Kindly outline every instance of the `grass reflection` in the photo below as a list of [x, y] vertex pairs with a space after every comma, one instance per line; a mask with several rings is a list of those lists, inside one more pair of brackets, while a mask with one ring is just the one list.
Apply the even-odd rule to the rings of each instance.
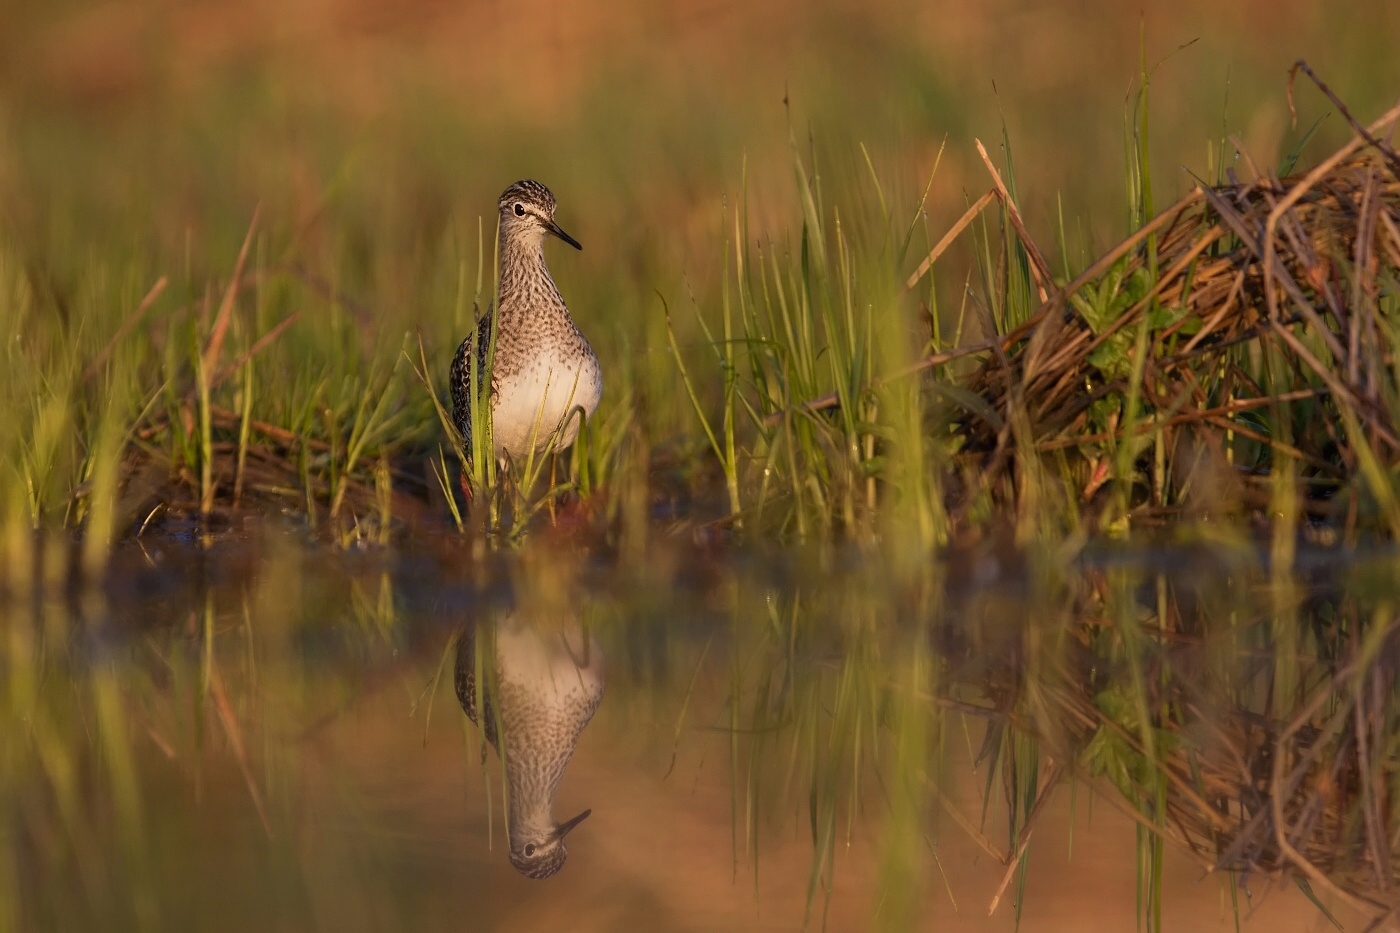
[[[1326, 909], [1364, 916], [1387, 910], [1397, 829], [1392, 819], [1395, 644], [1393, 558], [1385, 553], [1343, 564], [1306, 552], [1296, 573], [1280, 577], [1255, 552], [1196, 549], [1048, 553], [987, 545], [913, 567], [848, 551], [718, 562], [689, 545], [664, 545], [649, 566], [586, 565], [534, 543], [516, 560], [515, 599], [570, 601], [609, 658], [609, 698], [581, 748], [590, 756], [640, 756], [657, 782], [687, 781], [688, 762], [728, 773], [731, 853], [672, 851], [675, 861], [728, 858], [739, 878], [789, 870], [765, 853], [796, 831], [811, 858], [800, 909], [811, 927], [837, 909], [851, 853], [874, 838], [875, 898], [867, 919], [889, 929], [918, 927], [933, 903], [950, 897], [966, 910], [1035, 911], [1036, 864], [1070, 842], [1042, 826], [1058, 797], [1117, 810], [1138, 827], [1139, 921], [1157, 930], [1175, 895], [1164, 874], [1179, 852], [1226, 881], [1290, 876]], [[355, 564], [269, 532], [208, 557], [183, 587], [158, 546], [138, 583], [154, 595], [136, 620], [108, 609], [110, 594], [37, 590], [26, 612], [12, 600], [3, 657], [8, 914], [11, 928], [167, 928], [215, 916], [209, 903], [172, 894], [208, 871], [230, 924], [300, 916], [311, 924], [339, 872], [389, 856], [396, 821], [444, 821], [419, 840], [451, 861], [500, 865], [503, 788], [494, 756], [482, 773], [479, 732], [458, 715], [440, 660], [462, 620], [489, 618], [509, 595], [435, 574], [432, 554], [389, 551]], [[988, 903], [969, 905], [938, 853], [972, 844], [999, 877]], [[608, 822], [626, 817], [630, 800], [604, 793], [563, 877], [609, 855]], [[375, 884], [360, 890], [368, 909], [392, 912], [438, 904], [445, 894], [427, 881], [408, 892]], [[478, 774], [477, 791], [431, 802], [411, 796], [424, 780]], [[326, 861], [327, 832], [347, 818], [361, 822], [360, 850]]]

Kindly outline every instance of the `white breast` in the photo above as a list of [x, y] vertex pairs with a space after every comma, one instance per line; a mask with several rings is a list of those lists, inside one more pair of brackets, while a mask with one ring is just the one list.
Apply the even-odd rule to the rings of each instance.
[[591, 355], [566, 357], [558, 352], [551, 351], [537, 354], [525, 368], [499, 383], [493, 407], [493, 438], [497, 452], [505, 452], [517, 460], [527, 457], [532, 449], [542, 451], [562, 424], [563, 428], [554, 450], [563, 450], [574, 442], [580, 426], [578, 408], [591, 417], [601, 397], [602, 379], [596, 358]]

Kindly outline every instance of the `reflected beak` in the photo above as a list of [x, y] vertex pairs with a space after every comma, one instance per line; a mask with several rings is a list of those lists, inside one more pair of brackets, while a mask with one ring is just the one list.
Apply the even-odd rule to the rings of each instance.
[[561, 839], [586, 819], [591, 813], [591, 809], [587, 809], [575, 817], [560, 825], [556, 833], [556, 838]]
[[549, 232], [556, 236], [576, 249], [581, 250], [583, 246], [556, 224], [552, 221], [547, 221], [545, 225]]

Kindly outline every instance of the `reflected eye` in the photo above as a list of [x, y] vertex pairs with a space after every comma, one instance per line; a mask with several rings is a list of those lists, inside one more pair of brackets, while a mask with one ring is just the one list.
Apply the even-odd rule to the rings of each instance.
[[[524, 849], [524, 855], [527, 857], [532, 857], [535, 852], [535, 846], [532, 844], [527, 844]], [[519, 205], [517, 205], [517, 209], [519, 212]]]
[[514, 213], [518, 216], [524, 216], [525, 212], [523, 205], [520, 203], [516, 203], [514, 206]]

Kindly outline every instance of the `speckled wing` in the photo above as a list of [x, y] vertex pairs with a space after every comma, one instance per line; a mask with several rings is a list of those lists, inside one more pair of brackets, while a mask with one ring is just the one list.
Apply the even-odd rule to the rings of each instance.
[[[469, 719], [474, 723], [481, 724], [477, 714], [476, 700], [475, 653], [476, 630], [472, 628], [462, 631], [458, 638], [455, 665], [454, 684], [459, 702]], [[497, 744], [494, 712], [489, 694], [483, 689], [483, 702], [485, 714], [484, 730], [488, 741], [493, 747]]]
[[478, 390], [481, 391], [487, 370], [488, 354], [490, 346], [493, 316], [489, 307], [487, 313], [479, 320], [474, 333], [463, 340], [455, 354], [450, 367], [449, 378], [453, 422], [463, 439], [465, 454], [470, 457], [472, 449], [471, 410], [470, 395], [472, 374], [470, 363], [472, 348], [476, 349]]

